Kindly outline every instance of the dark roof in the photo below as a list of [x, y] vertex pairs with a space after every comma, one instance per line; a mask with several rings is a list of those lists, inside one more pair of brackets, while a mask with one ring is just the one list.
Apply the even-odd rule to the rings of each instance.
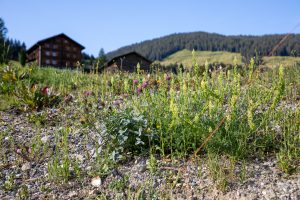
[[141, 57], [147, 61], [151, 63], [153, 62], [151, 61], [145, 57], [138, 53], [134, 51], [133, 51], [125, 54], [124, 54], [114, 57], [107, 62], [106, 62], [104, 66], [108, 66], [112, 64], [113, 64], [114, 61], [122, 57], [125, 57], [129, 55], [134, 54], [140, 57]]
[[79, 46], [81, 49], [81, 50], [85, 48], [85, 47], [80, 44], [65, 34], [63, 33], [56, 35], [46, 38], [42, 40], [40, 40], [27, 50], [27, 52], [29, 52], [36, 48], [36, 47], [42, 43], [43, 43], [56, 37], [60, 37], [60, 36], [64, 37], [68, 39]]

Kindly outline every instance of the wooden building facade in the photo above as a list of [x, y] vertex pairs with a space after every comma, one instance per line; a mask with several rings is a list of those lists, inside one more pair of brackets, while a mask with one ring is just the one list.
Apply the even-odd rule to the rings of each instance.
[[111, 59], [106, 63], [103, 69], [106, 71], [115, 71], [119, 70], [129, 72], [136, 72], [136, 68], [139, 63], [140, 67], [140, 70], [146, 71], [150, 71], [150, 66], [152, 62], [143, 56], [139, 54], [136, 52], [129, 52], [129, 53], [118, 56]]
[[82, 55], [81, 52], [84, 48], [83, 46], [72, 39], [66, 35], [62, 33], [63, 34], [56, 35], [39, 41], [26, 51], [27, 57], [27, 61], [28, 63], [32, 62], [36, 62], [39, 66], [52, 66], [62, 68], [68, 67], [69, 68], [75, 68], [78, 61], [81, 62]]

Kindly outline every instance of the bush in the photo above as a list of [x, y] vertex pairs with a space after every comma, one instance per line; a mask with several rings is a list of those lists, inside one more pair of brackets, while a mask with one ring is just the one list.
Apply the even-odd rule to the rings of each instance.
[[106, 127], [106, 135], [109, 146], [113, 147], [111, 157], [114, 161], [122, 158], [121, 153], [140, 153], [145, 150], [149, 149], [149, 140], [151, 137], [147, 132], [148, 122], [143, 116], [138, 114], [129, 108], [124, 110], [112, 112], [107, 113], [107, 117], [104, 118], [104, 123]]

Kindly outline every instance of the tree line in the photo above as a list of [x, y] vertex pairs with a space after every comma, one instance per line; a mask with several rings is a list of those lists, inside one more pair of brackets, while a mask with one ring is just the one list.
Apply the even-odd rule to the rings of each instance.
[[26, 47], [25, 43], [15, 39], [11, 39], [6, 36], [7, 32], [8, 31], [2, 18], [0, 18], [0, 64], [2, 63], [6, 63], [10, 60], [19, 60], [22, 65], [25, 65], [26, 57]]
[[[190, 33], [178, 33], [150, 40], [145, 41], [120, 48], [107, 54], [108, 58], [114, 57], [118, 55], [127, 53], [131, 51], [136, 51], [151, 60], [161, 60], [178, 51], [183, 49], [205, 51], [224, 51], [240, 53], [246, 61], [252, 57], [257, 56], [268, 56], [272, 50], [281, 40], [286, 35], [280, 34], [257, 36], [246, 35], [228, 36], [214, 33], [200, 32], [192, 32]], [[292, 34], [275, 50], [273, 55], [280, 56], [300, 56], [300, 34]]]

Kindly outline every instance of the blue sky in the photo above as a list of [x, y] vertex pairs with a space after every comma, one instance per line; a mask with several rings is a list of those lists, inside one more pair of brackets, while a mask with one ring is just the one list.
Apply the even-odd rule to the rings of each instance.
[[[1, 11], [0, 16], [4, 19], [8, 32], [7, 37], [14, 38], [25, 42], [28, 48], [37, 41], [63, 32], [86, 47], [85, 52], [91, 54], [98, 55], [100, 48], [104, 48], [105, 52], [111, 51], [126, 45], [174, 33], [185, 32], [200, 31], [213, 32], [228, 35], [256, 35], [280, 33], [287, 33], [300, 22], [300, 0], [188, 0], [106, 0], [21, 0], [0, 0], [0, 5]], [[300, 26], [292, 32], [300, 34]]]

